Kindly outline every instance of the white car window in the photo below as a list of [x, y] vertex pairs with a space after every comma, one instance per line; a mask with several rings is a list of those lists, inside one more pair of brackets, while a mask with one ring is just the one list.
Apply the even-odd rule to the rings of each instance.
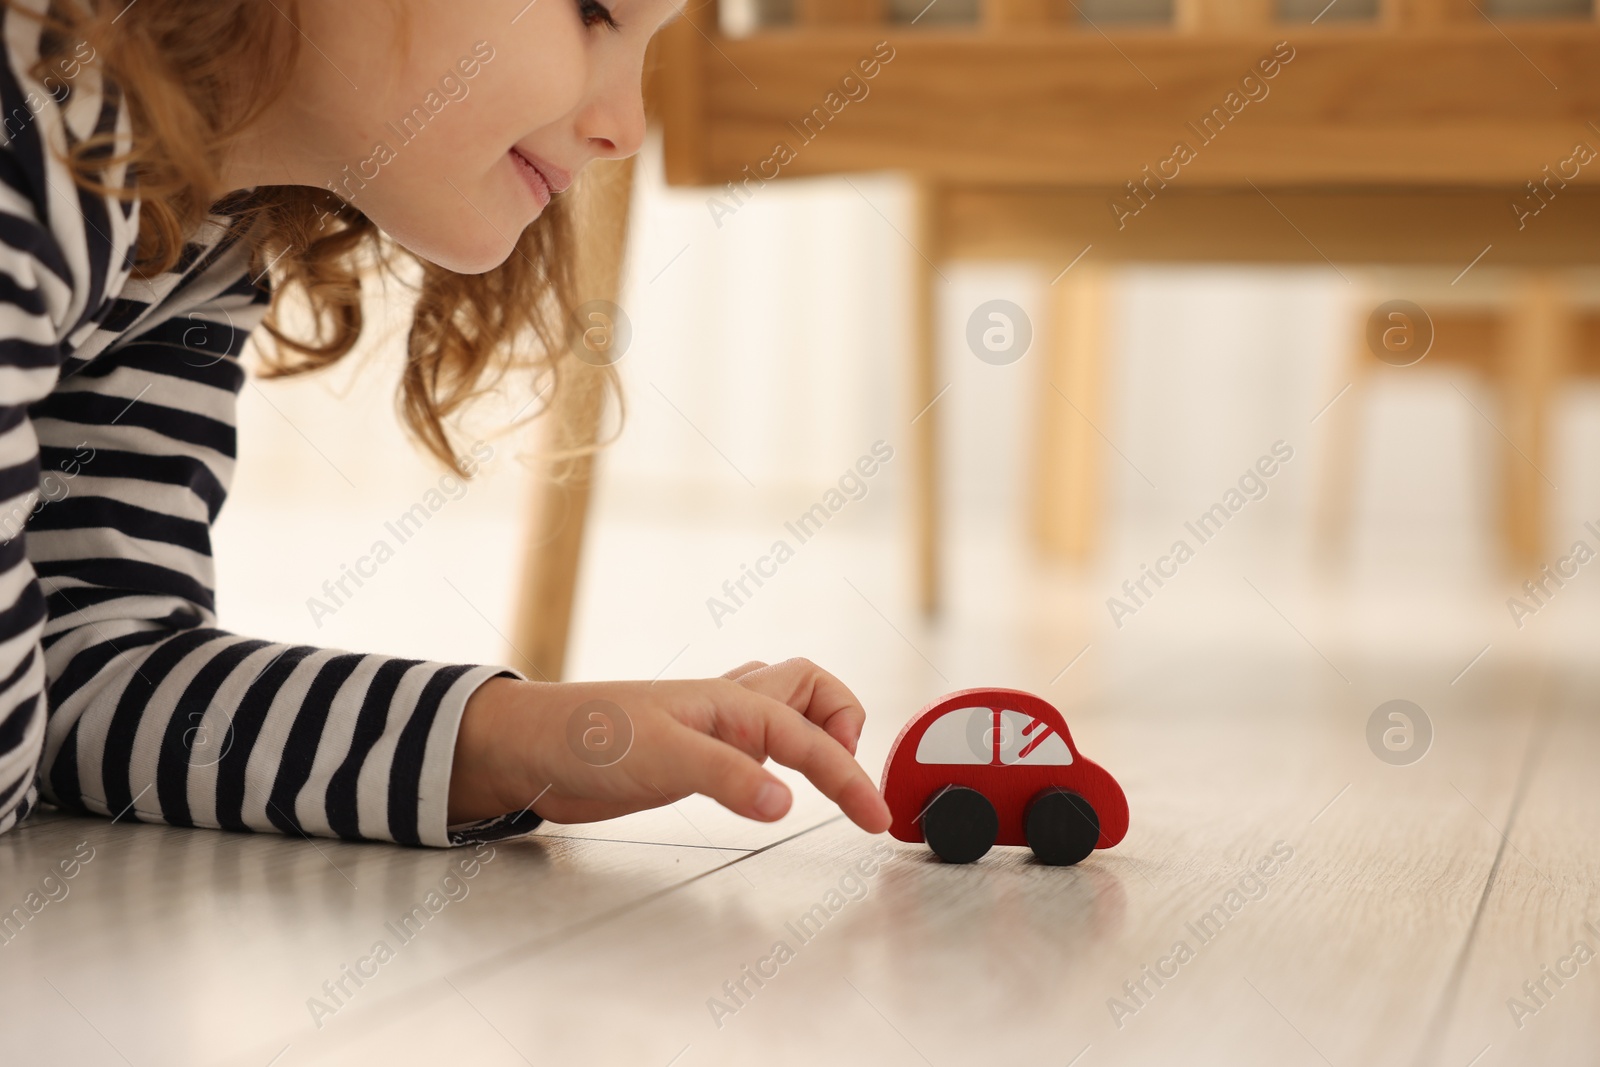
[[1062, 737], [1045, 721], [1020, 712], [1004, 710], [1001, 714], [1001, 743], [1000, 758], [1003, 765], [1068, 765], [1073, 762], [1070, 748]]
[[946, 713], [932, 723], [924, 733], [916, 751], [916, 762], [924, 764], [988, 764], [993, 760], [995, 714], [991, 708], [959, 708]]

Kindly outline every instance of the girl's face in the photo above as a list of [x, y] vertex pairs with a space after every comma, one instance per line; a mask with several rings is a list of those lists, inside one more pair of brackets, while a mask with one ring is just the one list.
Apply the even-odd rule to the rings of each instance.
[[301, 183], [332, 189], [408, 250], [434, 264], [464, 274], [482, 273], [504, 262], [521, 233], [584, 165], [594, 158], [624, 158], [638, 151], [645, 133], [641, 89], [644, 52], [652, 35], [677, 12], [671, 0], [400, 0], [388, 4], [301, 0], [299, 21], [300, 55], [289, 86], [228, 161], [224, 175], [231, 187]]

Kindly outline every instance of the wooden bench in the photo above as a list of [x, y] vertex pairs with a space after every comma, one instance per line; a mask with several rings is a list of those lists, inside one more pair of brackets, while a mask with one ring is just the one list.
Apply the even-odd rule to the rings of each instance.
[[[783, 142], [794, 149], [779, 178], [893, 169], [912, 175], [921, 192], [911, 267], [918, 274], [909, 411], [921, 410], [941, 389], [930, 322], [940, 283], [934, 264], [957, 258], [1036, 260], [1052, 279], [1054, 322], [1047, 325], [1042, 387], [1034, 522], [1042, 543], [1068, 555], [1085, 555], [1094, 536], [1102, 267], [1133, 262], [1329, 263], [1347, 272], [1362, 264], [1562, 266], [1600, 262], [1600, 159], [1551, 179], [1579, 141], [1600, 146], [1600, 28], [1593, 9], [1560, 19], [1491, 18], [1489, 0], [1383, 0], [1372, 19], [1281, 23], [1267, 0], [1178, 0], [1164, 25], [1089, 24], [1071, 0], [982, 0], [972, 25], [893, 24], [884, 0], [794, 0], [794, 22], [733, 36], [721, 31], [715, 0], [666, 31], [656, 93], [670, 184], [719, 186], [742, 181]], [[939, 604], [937, 404], [915, 422], [916, 561], [923, 606]], [[795, 128], [884, 39], [895, 52], [854, 100], [802, 144]], [[1177, 143], [1188, 143], [1193, 159], [1173, 163]], [[1272, 78], [1258, 64], [1282, 51]]]

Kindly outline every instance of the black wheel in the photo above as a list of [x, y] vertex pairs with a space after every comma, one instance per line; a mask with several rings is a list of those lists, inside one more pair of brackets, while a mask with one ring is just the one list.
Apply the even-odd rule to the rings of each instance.
[[992, 805], [981, 793], [966, 787], [946, 786], [927, 807], [922, 817], [922, 828], [927, 844], [944, 862], [962, 864], [972, 862], [982, 857], [994, 844], [998, 834], [998, 818]]
[[1064, 789], [1052, 788], [1036, 797], [1027, 811], [1025, 829], [1028, 845], [1041, 862], [1052, 865], [1074, 865], [1091, 854], [1100, 835], [1100, 823], [1092, 806], [1083, 796]]

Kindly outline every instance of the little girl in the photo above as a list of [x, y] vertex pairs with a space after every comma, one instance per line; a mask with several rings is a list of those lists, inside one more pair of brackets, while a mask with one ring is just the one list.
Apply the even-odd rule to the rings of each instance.
[[[560, 381], [572, 293], [572, 230], [562, 192], [589, 160], [633, 155], [645, 134], [639, 86], [647, 41], [675, 11], [667, 0], [388, 0], [0, 0], [5, 50], [0, 86], [0, 831], [22, 820], [39, 800], [128, 820], [446, 846], [525, 833], [539, 823], [601, 820], [703, 792], [744, 817], [775, 821], [790, 808], [789, 790], [762, 765], [768, 757], [800, 771], [868, 832], [886, 830], [890, 814], [854, 756], [865, 712], [843, 683], [805, 660], [746, 664], [714, 680], [545, 684], [500, 667], [429, 662], [248, 639], [217, 629], [209, 533], [232, 477], [241, 349], [259, 323], [269, 372], [289, 375], [333, 364], [362, 335], [361, 282], [376, 270], [418, 279], [400, 403], [408, 428], [439, 460], [462, 472], [443, 420], [519, 368]], [[595, 759], [579, 742], [596, 707], [632, 740], [618, 758]], [[293, 292], [311, 312], [307, 334], [277, 319], [276, 297]]]

